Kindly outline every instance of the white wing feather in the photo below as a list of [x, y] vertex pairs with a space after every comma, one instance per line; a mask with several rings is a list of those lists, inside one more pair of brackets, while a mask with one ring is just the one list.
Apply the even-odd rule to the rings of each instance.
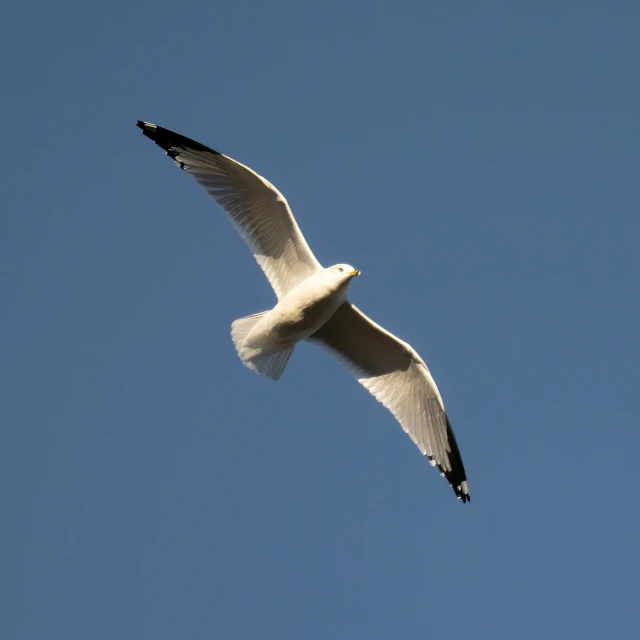
[[279, 299], [298, 284], [323, 268], [310, 250], [296, 222], [285, 198], [272, 184], [244, 165], [195, 141], [158, 126], [145, 122], [137, 122], [144, 134], [166, 151], [186, 173], [191, 174], [223, 208], [259, 263]]
[[379, 326], [349, 302], [345, 302], [336, 312], [328, 322], [309, 339], [327, 350], [339, 359], [366, 389], [392, 413], [412, 440], [449, 481], [457, 496], [466, 502], [470, 497], [463, 464], [440, 394], [426, 364], [410, 346]]

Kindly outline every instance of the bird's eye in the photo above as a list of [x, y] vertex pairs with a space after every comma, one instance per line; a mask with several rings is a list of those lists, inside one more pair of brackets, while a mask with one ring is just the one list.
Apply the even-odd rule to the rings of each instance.
[[341, 267], [338, 268], [339, 272], [343, 272], [345, 270]]

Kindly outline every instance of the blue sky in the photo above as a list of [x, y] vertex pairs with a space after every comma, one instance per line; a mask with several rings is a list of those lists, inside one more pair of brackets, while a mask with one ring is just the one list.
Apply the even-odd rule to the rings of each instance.
[[[634, 628], [639, 563], [636, 494], [638, 431], [639, 149], [638, 4], [633, 2], [440, 3], [430, 2], [138, 2], [101, 4], [24, 2], [5, 7], [0, 32], [3, 130], [0, 277], [2, 293], [0, 491], [3, 508], [0, 616], [3, 638], [22, 639], [317, 638], [463, 637], [519, 639], [628, 635]], [[243, 368], [229, 338], [233, 319], [271, 307], [275, 298], [259, 269], [216, 205], [135, 128], [136, 119], [150, 120], [208, 144], [261, 172], [285, 194], [309, 243], [322, 263], [350, 262], [364, 273], [351, 287], [351, 299], [378, 322], [412, 344], [428, 362], [446, 404], [466, 465], [473, 501], [463, 506], [386, 412], [332, 359], [312, 345], [298, 349], [277, 385]]]

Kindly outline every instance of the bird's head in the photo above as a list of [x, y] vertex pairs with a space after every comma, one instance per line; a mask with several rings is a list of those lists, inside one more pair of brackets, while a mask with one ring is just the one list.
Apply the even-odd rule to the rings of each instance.
[[332, 277], [341, 282], [346, 282], [350, 281], [353, 277], [358, 276], [362, 273], [350, 265], [346, 264], [338, 264], [333, 266], [326, 269], [326, 270]]

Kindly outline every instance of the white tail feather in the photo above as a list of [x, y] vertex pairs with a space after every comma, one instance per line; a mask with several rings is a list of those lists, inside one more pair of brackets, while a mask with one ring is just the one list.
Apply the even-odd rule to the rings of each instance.
[[269, 355], [255, 356], [250, 359], [243, 360], [244, 364], [256, 373], [267, 377], [274, 380], [279, 380], [293, 351], [294, 347], [291, 347]]
[[239, 353], [247, 336], [251, 330], [269, 311], [262, 312], [238, 319], [233, 322], [231, 328], [231, 333], [233, 341]]
[[239, 356], [245, 365], [256, 373], [274, 380], [279, 379], [290, 357], [294, 347], [275, 352], [268, 352], [262, 355], [260, 349], [251, 347], [245, 345], [246, 338], [256, 324], [269, 312], [265, 311], [236, 320], [232, 323], [231, 332], [232, 338]]

